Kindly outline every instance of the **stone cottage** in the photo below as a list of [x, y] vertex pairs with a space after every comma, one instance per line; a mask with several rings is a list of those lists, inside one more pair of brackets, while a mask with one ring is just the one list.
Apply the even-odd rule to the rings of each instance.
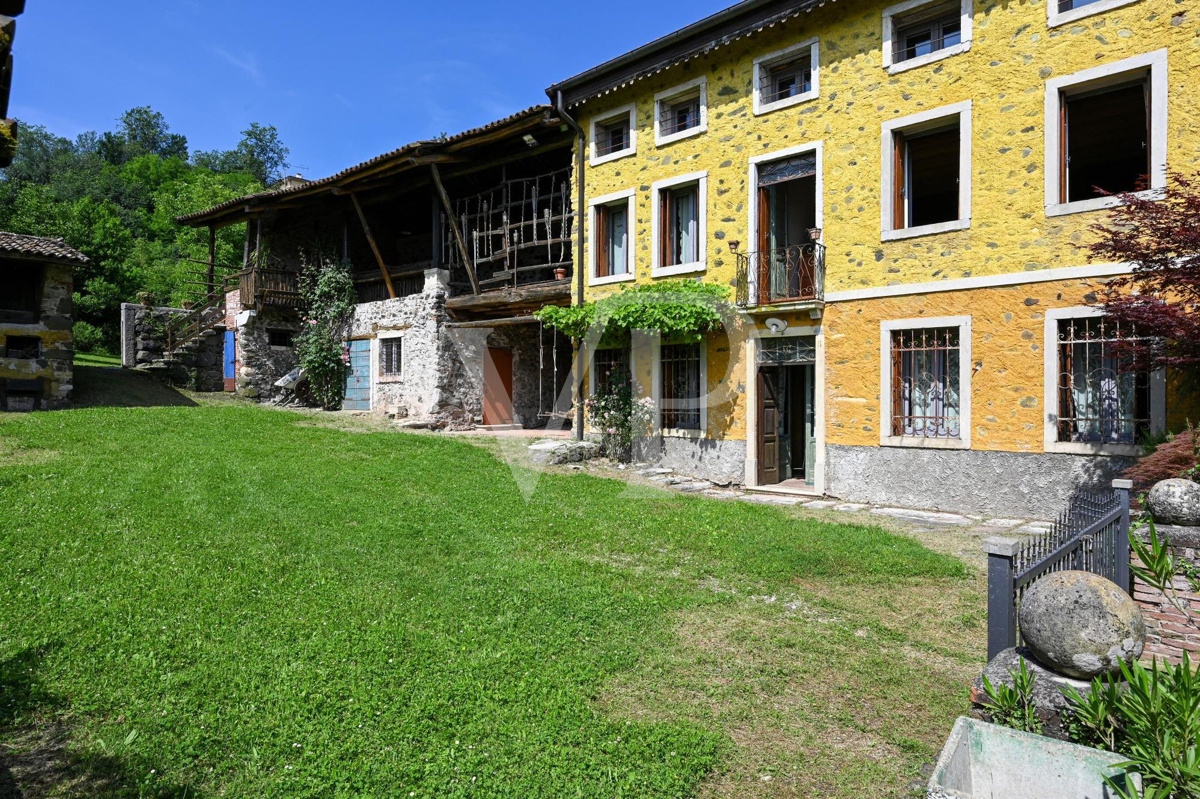
[[73, 270], [76, 265], [87, 263], [88, 258], [64, 244], [62, 240], [0, 232], [0, 411], [48, 410], [69, 407], [71, 398], [73, 357], [72, 312]]

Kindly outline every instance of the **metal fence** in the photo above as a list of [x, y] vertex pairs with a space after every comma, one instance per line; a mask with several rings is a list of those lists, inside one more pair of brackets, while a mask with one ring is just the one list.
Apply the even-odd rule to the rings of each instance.
[[1083, 570], [1105, 577], [1118, 585], [1127, 593], [1131, 592], [1129, 561], [1130, 498], [1131, 480], [1114, 480], [1111, 491], [1077, 493], [1071, 497], [1068, 506], [1045, 534], [1023, 540], [995, 536], [984, 541], [984, 548], [988, 555], [988, 660], [1020, 642], [1018, 612], [1023, 595], [1038, 579], [1054, 572], [1068, 570]]

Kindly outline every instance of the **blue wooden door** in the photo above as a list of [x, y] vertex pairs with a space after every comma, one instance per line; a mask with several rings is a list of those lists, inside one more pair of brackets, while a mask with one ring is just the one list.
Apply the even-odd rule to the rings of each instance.
[[342, 407], [346, 410], [371, 410], [370, 340], [354, 340], [348, 342], [350, 362], [346, 383], [345, 399]]
[[224, 336], [224, 387], [226, 391], [232, 391], [236, 390], [236, 366], [237, 362], [236, 355], [236, 333], [232, 330], [226, 330]]

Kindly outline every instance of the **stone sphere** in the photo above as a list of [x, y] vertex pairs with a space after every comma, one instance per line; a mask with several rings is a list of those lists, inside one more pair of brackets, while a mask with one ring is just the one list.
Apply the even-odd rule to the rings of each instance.
[[1157, 523], [1163, 524], [1189, 526], [1200, 526], [1200, 483], [1178, 478], [1160, 481], [1153, 486], [1148, 496], [1148, 501], [1152, 515]]
[[1143, 653], [1146, 635], [1144, 620], [1136, 603], [1114, 583], [1098, 575], [1082, 571], [1061, 571], [1039, 578], [1025, 593], [1019, 611], [1020, 630], [1027, 646], [1044, 665], [1059, 673], [1081, 679], [1088, 679], [1102, 674], [1119, 672], [1119, 662], [1131, 663]]

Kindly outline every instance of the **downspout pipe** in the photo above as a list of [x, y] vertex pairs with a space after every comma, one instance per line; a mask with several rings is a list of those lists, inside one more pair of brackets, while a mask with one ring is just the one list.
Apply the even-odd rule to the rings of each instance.
[[[558, 114], [575, 132], [577, 137], [576, 160], [574, 173], [577, 191], [576, 214], [576, 241], [574, 254], [577, 266], [575, 270], [576, 286], [576, 303], [581, 306], [584, 301], [585, 260], [583, 255], [585, 251], [584, 231], [585, 221], [584, 207], [585, 199], [585, 154], [587, 142], [586, 133], [576, 120], [568, 113], [564, 105], [562, 92], [558, 91], [555, 98], [555, 107]], [[584, 433], [583, 384], [583, 362], [579, 352], [579, 343], [577, 343], [574, 369], [575, 375], [575, 417], [574, 424], [576, 440], [582, 440]]]

